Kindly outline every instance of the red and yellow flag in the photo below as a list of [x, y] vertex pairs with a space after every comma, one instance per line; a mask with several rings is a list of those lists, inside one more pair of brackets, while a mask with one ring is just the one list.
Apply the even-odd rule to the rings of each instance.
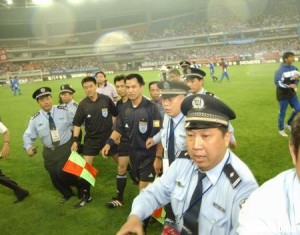
[[77, 152], [73, 151], [70, 156], [68, 160], [65, 164], [63, 168], [63, 171], [73, 174], [82, 178], [89, 182], [90, 184], [94, 186], [95, 184], [96, 177], [98, 173], [98, 170], [86, 162]]

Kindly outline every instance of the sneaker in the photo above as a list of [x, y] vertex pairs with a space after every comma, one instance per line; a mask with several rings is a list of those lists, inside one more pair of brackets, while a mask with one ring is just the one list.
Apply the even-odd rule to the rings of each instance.
[[106, 203], [106, 207], [111, 209], [123, 206], [123, 202], [118, 200], [113, 200], [113, 201]]
[[287, 124], [285, 125], [285, 129], [291, 132], [291, 126]]
[[15, 192], [17, 198], [18, 199], [14, 201], [14, 203], [18, 203], [21, 202], [29, 195], [29, 191], [28, 191], [24, 189], [20, 189], [19, 191]]
[[283, 131], [285, 130], [281, 130], [280, 132], [279, 130], [279, 135], [283, 137], [288, 137], [288, 135]]
[[74, 208], [77, 209], [82, 207], [91, 202], [92, 202], [93, 198], [92, 200], [92, 197], [87, 198], [83, 197], [78, 203], [74, 205]]

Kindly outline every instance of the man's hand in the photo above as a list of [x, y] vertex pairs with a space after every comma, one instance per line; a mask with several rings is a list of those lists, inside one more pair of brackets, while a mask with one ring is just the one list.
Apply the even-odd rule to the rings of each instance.
[[156, 157], [154, 162], [153, 165], [155, 171], [157, 175], [161, 174], [162, 170], [162, 159], [160, 159], [157, 157]]
[[74, 141], [71, 147], [71, 152], [76, 151], [77, 151], [78, 147], [78, 143], [75, 141]]
[[101, 153], [103, 158], [107, 159], [107, 155], [110, 149], [111, 148], [109, 144], [107, 144], [102, 148]]
[[35, 147], [31, 147], [27, 150], [27, 154], [31, 157], [34, 156], [37, 152]]
[[143, 235], [144, 234], [143, 230], [142, 221], [135, 215], [130, 215], [127, 221], [116, 234], [117, 235], [128, 235], [132, 233], [135, 234], [139, 235]]
[[297, 85], [295, 84], [290, 84], [290, 88], [294, 88], [293, 89], [297, 87]]
[[1, 153], [1, 157], [5, 157], [9, 156], [10, 153], [9, 142], [5, 141], [2, 148]]
[[148, 138], [146, 141], [146, 148], [148, 149], [155, 145], [153, 138]]

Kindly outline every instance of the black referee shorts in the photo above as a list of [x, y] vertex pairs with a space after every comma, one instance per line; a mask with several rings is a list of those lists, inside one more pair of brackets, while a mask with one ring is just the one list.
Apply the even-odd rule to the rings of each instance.
[[135, 178], [136, 177], [139, 181], [148, 182], [153, 182], [155, 178], [156, 173], [155, 172], [153, 165], [155, 158], [155, 152], [151, 154], [151, 151], [143, 150], [145, 151], [130, 149], [130, 155], [129, 153], [130, 163], [132, 168], [132, 172]]
[[[83, 155], [90, 156], [95, 156], [99, 155], [99, 153], [105, 145], [106, 144], [106, 140], [104, 140], [101, 138], [95, 139], [89, 138], [85, 138], [84, 140], [84, 144], [82, 152]], [[108, 154], [109, 156], [117, 154], [118, 150], [117, 146], [115, 145], [113, 145], [110, 150]]]
[[122, 142], [122, 140], [118, 146], [117, 144], [118, 150], [118, 157], [130, 156], [129, 155], [130, 146], [129, 142]]

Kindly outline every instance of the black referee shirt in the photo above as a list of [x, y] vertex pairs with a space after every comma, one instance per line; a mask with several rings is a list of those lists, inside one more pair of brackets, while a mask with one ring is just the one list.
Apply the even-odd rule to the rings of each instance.
[[[145, 144], [146, 140], [150, 137], [153, 137], [156, 133], [160, 131], [161, 117], [160, 113], [156, 104], [153, 103], [149, 100], [144, 97], [141, 102], [137, 107], [132, 107], [132, 102], [124, 104], [124, 106], [117, 119], [116, 124], [115, 130], [121, 134], [129, 137], [130, 143], [130, 147], [136, 150], [143, 150], [147, 151]], [[154, 145], [152, 148], [155, 150], [156, 148]]]
[[98, 97], [96, 101], [92, 101], [87, 97], [80, 102], [77, 109], [73, 122], [73, 126], [81, 126], [84, 122], [85, 128], [86, 138], [107, 138], [107, 133], [109, 136], [112, 131], [112, 116], [117, 116], [118, 112], [117, 108], [111, 99], [107, 96], [102, 94], [98, 94]]

